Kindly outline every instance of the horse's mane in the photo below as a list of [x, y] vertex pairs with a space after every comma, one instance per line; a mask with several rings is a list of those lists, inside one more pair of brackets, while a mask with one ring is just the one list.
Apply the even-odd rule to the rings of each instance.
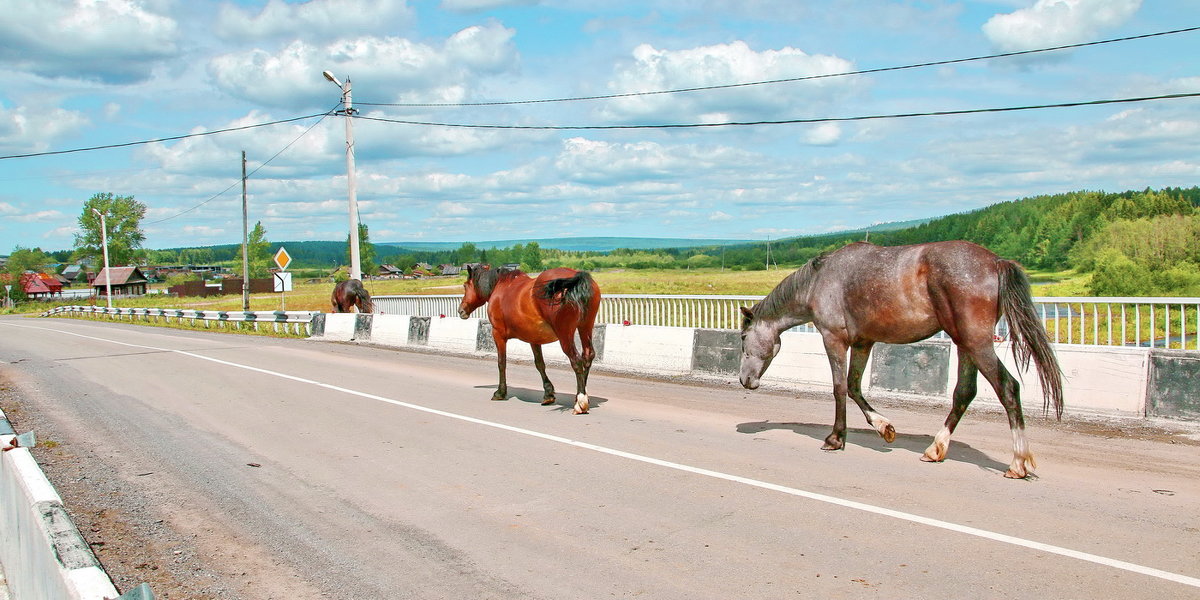
[[798, 296], [806, 295], [811, 284], [821, 267], [828, 252], [823, 252], [784, 279], [761, 301], [752, 308], [752, 312], [756, 317], [767, 318], [774, 318], [785, 314], [794, 303]]
[[489, 265], [481, 265], [471, 270], [471, 278], [475, 285], [477, 292], [484, 298], [489, 298], [497, 285], [502, 282], [513, 278], [525, 275], [524, 272], [516, 268], [499, 268], [497, 269], [485, 268]]

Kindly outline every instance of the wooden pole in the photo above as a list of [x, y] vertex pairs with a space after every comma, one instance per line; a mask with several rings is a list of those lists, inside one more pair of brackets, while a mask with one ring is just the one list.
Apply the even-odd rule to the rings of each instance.
[[243, 242], [242, 247], [243, 269], [242, 268], [243, 278], [242, 294], [243, 300], [243, 311], [249, 311], [250, 307], [249, 302], [249, 278], [248, 255], [248, 213], [247, 190], [246, 159], [246, 153], [242, 150], [241, 155], [242, 181], [242, 201], [243, 223]]

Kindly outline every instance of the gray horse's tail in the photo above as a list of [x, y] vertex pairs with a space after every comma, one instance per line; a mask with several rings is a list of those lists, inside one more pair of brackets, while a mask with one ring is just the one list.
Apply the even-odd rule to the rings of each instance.
[[1062, 372], [1042, 322], [1034, 309], [1029, 280], [1020, 266], [1011, 260], [1000, 260], [999, 287], [1000, 308], [1007, 320], [1014, 358], [1023, 369], [1027, 369], [1031, 358], [1035, 361], [1044, 395], [1043, 412], [1048, 413], [1050, 403], [1054, 405], [1056, 417], [1060, 419], [1063, 411], [1062, 382]]
[[595, 282], [591, 275], [584, 271], [579, 271], [574, 276], [548, 280], [538, 293], [540, 297], [552, 303], [559, 303], [573, 306], [583, 313], [588, 312], [589, 305], [595, 290]]

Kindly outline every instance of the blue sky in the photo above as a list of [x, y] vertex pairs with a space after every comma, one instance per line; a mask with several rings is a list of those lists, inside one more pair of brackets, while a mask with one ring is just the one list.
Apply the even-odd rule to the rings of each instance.
[[[176, 0], [0, 0], [0, 156], [131, 142], [319, 114], [336, 106], [341, 92], [321, 76], [323, 69], [353, 81], [354, 102], [365, 117], [446, 123], [529, 125], [639, 125], [804, 119], [1005, 107], [1200, 92], [1200, 31], [1043, 54], [864, 75], [717, 90], [590, 101], [474, 107], [401, 107], [359, 103], [449, 103], [540, 99], [652, 91], [829, 74], [1040, 48], [1200, 26], [1200, 6], [1193, 0], [1000, 0], [979, 2], [832, 0], [350, 0], [203, 2]], [[554, 130], [468, 129], [355, 120], [360, 215], [375, 241], [457, 241], [584, 236], [772, 239], [948, 214], [1042, 193], [1200, 185], [1200, 98], [1129, 104], [943, 117], [688, 129]], [[148, 249], [241, 242], [240, 151], [247, 151], [250, 170], [250, 221], [262, 221], [272, 241], [345, 239], [348, 230], [343, 119], [331, 116], [239, 132], [109, 150], [0, 160], [0, 255], [17, 246], [70, 249], [84, 201], [98, 191], [133, 196], [150, 208], [143, 223]]]

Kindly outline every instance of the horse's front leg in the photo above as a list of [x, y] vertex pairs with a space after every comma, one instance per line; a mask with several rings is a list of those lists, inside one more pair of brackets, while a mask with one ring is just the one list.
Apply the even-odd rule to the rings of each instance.
[[507, 340], [498, 336], [493, 336], [497, 350], [499, 380], [498, 387], [492, 398], [493, 401], [505, 400], [507, 397], [506, 372], [506, 344]]
[[846, 365], [847, 343], [831, 333], [824, 333], [823, 337], [828, 360], [830, 364], [833, 384], [833, 391], [835, 403], [835, 416], [832, 433], [825, 439], [822, 449], [830, 451], [844, 449], [847, 425], [846, 412], [846, 400], [848, 392]]
[[880, 435], [888, 443], [892, 443], [896, 436], [896, 431], [888, 419], [875, 411], [866, 400], [861, 388], [861, 380], [874, 342], [866, 342], [852, 346], [851, 350], [848, 380], [848, 394], [857, 404], [867, 421]]
[[536, 343], [530, 343], [534, 358], [534, 363], [542, 379], [544, 391], [544, 397], [541, 405], [549, 405], [557, 403], [553, 384], [548, 377], [545, 368], [545, 363], [542, 350], [541, 345]]

